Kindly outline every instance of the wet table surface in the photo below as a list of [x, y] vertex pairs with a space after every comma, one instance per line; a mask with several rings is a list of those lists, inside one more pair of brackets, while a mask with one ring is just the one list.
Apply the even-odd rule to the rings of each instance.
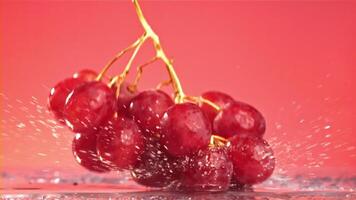
[[134, 200], [139, 199], [171, 200], [169, 199], [194, 200], [210, 200], [219, 199], [223, 200], [227, 199], [244, 200], [268, 200], [287, 199], [304, 200], [308, 199], [319, 200], [326, 199], [330, 200], [347, 199], [356, 199], [356, 193], [350, 192], [341, 192], [333, 191], [329, 192], [325, 191], [308, 191], [304, 192], [300, 191], [292, 192], [270, 192], [266, 191], [262, 192], [242, 192], [230, 191], [218, 193], [183, 193], [159, 191], [142, 191], [132, 192], [116, 190], [118, 191], [97, 191], [93, 192], [89, 191], [68, 191], [64, 192], [48, 191], [38, 191], [18, 190], [16, 191], [6, 191], [1, 196], [2, 199], [130, 199]]
[[1, 173], [1, 180], [6, 184], [0, 184], [0, 199], [124, 199], [137, 200], [135, 199], [173, 200], [177, 199], [188, 200], [223, 200], [227, 199], [246, 200], [274, 200], [279, 199], [283, 200], [287, 199], [304, 200], [308, 199], [317, 200], [328, 199], [326, 200], [349, 199], [356, 199], [356, 177], [352, 176], [340, 177], [319, 177], [311, 179], [300, 175], [293, 178], [281, 176], [273, 176], [265, 182], [256, 186], [242, 190], [231, 190], [223, 192], [206, 192], [188, 193], [172, 191], [159, 190], [140, 186], [123, 173], [119, 176], [99, 176], [88, 173], [82, 174], [63, 173], [59, 176], [58, 172], [33, 173], [23, 171], [14, 173]]
[[29, 184], [25, 185], [17, 185], [16, 187], [8, 188], [2, 188], [1, 199], [83, 199], [128, 199], [133, 200], [140, 199], [169, 200], [173, 199], [184, 200], [215, 200], [213, 199], [222, 200], [232, 199], [239, 200], [275, 200], [279, 199], [283, 200], [287, 199], [304, 200], [308, 199], [317, 200], [328, 199], [326, 200], [356, 199], [356, 193], [352, 188], [350, 191], [326, 190], [320, 190], [316, 191], [308, 190], [303, 191], [271, 188], [257, 188], [252, 191], [234, 191], [232, 190], [224, 192], [206, 192], [188, 193], [157, 190], [152, 190], [132, 184], [120, 184], [115, 186], [108, 184], [96, 185], [98, 184]]

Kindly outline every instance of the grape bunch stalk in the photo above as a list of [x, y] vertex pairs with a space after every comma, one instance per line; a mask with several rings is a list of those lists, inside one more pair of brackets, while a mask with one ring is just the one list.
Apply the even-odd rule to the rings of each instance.
[[[60, 82], [51, 89], [48, 101], [48, 107], [59, 123], [67, 126], [75, 133], [72, 145], [73, 154], [76, 161], [85, 168], [93, 172], [102, 173], [113, 171], [129, 170], [134, 181], [144, 186], [184, 191], [221, 191], [253, 185], [264, 181], [271, 176], [275, 166], [275, 160], [271, 147], [263, 138], [266, 128], [266, 123], [264, 118], [258, 110], [249, 104], [236, 100], [229, 95], [218, 91], [208, 91], [199, 96], [186, 95], [176, 74], [171, 60], [166, 56], [158, 36], [153, 30], [145, 18], [137, 0], [132, 0], [138, 17], [144, 30], [143, 34], [134, 42], [126, 48], [119, 52], [107, 63], [99, 73], [89, 69], [82, 70]], [[161, 82], [155, 89], [138, 91], [137, 87], [143, 72], [143, 68], [159, 60], [163, 62], [166, 67], [170, 80]], [[143, 44], [151, 39], [156, 55], [138, 67], [134, 80], [130, 83], [126, 78], [131, 70], [132, 63]], [[107, 72], [118, 59], [129, 52], [133, 52], [121, 74], [108, 78]], [[171, 85], [174, 92], [171, 96], [160, 89], [163, 85]]]

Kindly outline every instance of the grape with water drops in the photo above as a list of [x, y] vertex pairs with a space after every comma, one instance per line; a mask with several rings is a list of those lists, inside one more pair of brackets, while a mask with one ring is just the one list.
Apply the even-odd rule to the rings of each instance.
[[[215, 104], [221, 108], [223, 108], [229, 104], [230, 103], [234, 102], [234, 99], [230, 96], [229, 95], [222, 92], [216, 91], [207, 91], [209, 92], [204, 92], [201, 96], [205, 99], [210, 101]], [[212, 124], [215, 118], [218, 113], [218, 110], [217, 110], [211, 106], [205, 103], [202, 103], [201, 106], [202, 109]]]
[[[125, 82], [120, 86], [120, 90], [119, 95], [117, 98], [117, 111], [118, 115], [128, 117], [129, 115], [129, 109], [131, 101], [138, 93], [137, 91], [130, 91], [128, 87], [129, 87], [129, 83]], [[114, 86], [114, 91], [116, 91], [116, 89]]]
[[142, 185], [150, 187], [164, 187], [170, 185], [171, 183], [179, 178], [182, 171], [182, 161], [169, 155], [166, 151], [163, 145], [160, 144], [157, 140], [157, 138], [147, 137], [146, 140], [146, 146], [144, 151], [142, 155], [140, 155], [139, 160], [134, 168], [131, 173], [133, 180]]
[[64, 112], [65, 104], [67, 98], [70, 93], [76, 88], [85, 83], [83, 80], [79, 79], [71, 78], [67, 78], [56, 85], [50, 90], [50, 94], [48, 100], [48, 107], [49, 109], [60, 123], [64, 124], [65, 122]]
[[234, 167], [234, 178], [236, 182], [250, 185], [262, 182], [270, 177], [275, 167], [275, 160], [272, 149], [268, 143], [263, 139], [257, 137], [245, 136], [246, 135], [238, 136], [240, 135], [230, 138], [231, 144], [229, 151], [229, 155]]
[[148, 90], [140, 93], [135, 97], [131, 100], [129, 108], [129, 113], [133, 118], [148, 135], [155, 135], [159, 133], [161, 129], [161, 118], [166, 110], [174, 103], [170, 96], [164, 92], [159, 90]]
[[72, 150], [76, 161], [82, 166], [90, 171], [101, 173], [104, 172], [108, 172], [111, 170], [109, 165], [108, 165], [104, 162], [101, 161], [98, 154], [97, 153], [97, 136], [96, 134], [91, 132], [92, 133], [76, 133], [74, 139], [73, 138]]
[[198, 151], [195, 155], [192, 155], [189, 159], [187, 166], [182, 175], [180, 186], [182, 190], [189, 191], [226, 191], [229, 187], [233, 172], [233, 165], [228, 156], [226, 147], [220, 147], [207, 147]]
[[113, 116], [116, 111], [117, 104], [115, 95], [113, 91], [107, 86], [103, 82], [93, 82], [87, 83], [73, 90], [71, 94], [67, 97], [65, 107], [64, 114], [66, 123], [73, 131], [78, 132], [98, 130], [97, 129], [101, 124], [109, 120]]
[[98, 130], [97, 149], [98, 153], [101, 159], [110, 164], [111, 167], [118, 170], [131, 169], [135, 165], [138, 160], [138, 156], [143, 152], [145, 144], [144, 142], [144, 138], [138, 125], [131, 119], [124, 117], [118, 117], [112, 119], [106, 124]]
[[209, 143], [212, 132], [211, 125], [209, 121], [203, 112], [200, 107], [192, 103], [183, 103], [181, 104], [176, 104], [168, 109], [167, 111], [161, 119], [162, 127], [160, 138], [162, 145], [166, 146], [168, 152], [173, 156], [177, 157], [190, 155], [207, 146]]
[[265, 132], [266, 127], [265, 123], [265, 119], [259, 111], [253, 107], [245, 103], [239, 102], [234, 102], [221, 109], [221, 110], [215, 118], [213, 124], [213, 130], [219, 135], [227, 138], [231, 137], [235, 135], [248, 135], [256, 137], [262, 137]]

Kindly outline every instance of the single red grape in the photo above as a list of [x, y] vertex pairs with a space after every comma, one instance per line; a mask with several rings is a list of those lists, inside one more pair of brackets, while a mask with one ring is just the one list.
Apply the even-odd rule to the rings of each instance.
[[136, 122], [128, 118], [120, 117], [118, 118], [114, 118], [108, 122], [105, 126], [101, 128], [98, 134], [97, 146], [98, 152], [101, 158], [108, 163], [114, 168], [119, 170], [132, 168], [138, 160], [138, 156], [144, 151], [144, 138]]
[[121, 84], [120, 88], [120, 92], [117, 100], [118, 108], [118, 114], [122, 116], [129, 116], [129, 108], [131, 101], [137, 94], [137, 92], [132, 92], [128, 90], [129, 83], [125, 82]]
[[80, 165], [89, 170], [95, 172], [108, 172], [110, 171], [110, 167], [99, 159], [97, 152], [96, 143], [97, 145], [97, 135], [93, 133], [76, 133], [73, 141], [72, 148], [73, 154], [76, 160]]
[[264, 139], [255, 137], [248, 136], [244, 136], [236, 135], [230, 139], [231, 145], [229, 151], [229, 157], [233, 164], [234, 168], [234, 177], [237, 183], [246, 184], [250, 185], [262, 182], [272, 175], [275, 165], [275, 158], [272, 149], [269, 145]]
[[98, 75], [97, 72], [94, 71], [89, 69], [84, 69], [80, 71], [75, 73], [74, 75], [73, 73], [73, 78], [77, 78], [85, 81], [88, 82], [94, 81]]
[[[208, 100], [220, 107], [221, 109], [223, 108], [230, 103], [234, 102], [234, 99], [230, 96], [227, 94], [221, 92], [215, 91], [209, 91], [202, 94], [202, 96], [203, 98]], [[216, 109], [209, 105], [205, 103], [204, 102], [201, 106], [202, 109], [206, 115], [209, 119], [212, 124], [218, 112]]]
[[56, 85], [50, 90], [50, 94], [48, 100], [48, 107], [49, 109], [54, 115], [59, 122], [64, 123], [64, 111], [66, 99], [69, 94], [76, 88], [85, 83], [83, 80], [71, 78], [67, 78]]
[[208, 147], [198, 151], [195, 155], [190, 158], [188, 165], [182, 175], [182, 189], [190, 191], [224, 191], [228, 189], [230, 185], [230, 181], [232, 177], [233, 170], [233, 166], [231, 161], [229, 160], [226, 148], [224, 147]]
[[146, 146], [144, 153], [140, 156], [137, 164], [131, 172], [133, 180], [142, 185], [150, 187], [163, 187], [167, 186], [180, 177], [182, 163], [178, 160], [170, 156], [166, 151], [162, 145], [160, 145], [156, 138], [146, 138], [147, 141]]
[[190, 103], [185, 103], [181, 104], [176, 104], [169, 108], [162, 118], [162, 130], [160, 135], [161, 139], [161, 143], [166, 146], [167, 150], [171, 155], [176, 156], [185, 156], [196, 152], [200, 149], [207, 146], [209, 143], [211, 135], [211, 125], [209, 121], [201, 109], [201, 108], [194, 104]]
[[78, 132], [86, 132], [96, 130], [100, 124], [109, 120], [113, 116], [116, 111], [117, 104], [116, 103], [116, 98], [114, 92], [102, 82], [89, 82], [75, 89], [68, 97], [66, 101], [65, 109], [64, 113], [66, 118], [66, 123], [73, 131]]
[[160, 120], [164, 113], [168, 108], [174, 104], [174, 103], [170, 96], [162, 91], [158, 90], [148, 90], [138, 94], [138, 95], [133, 98], [130, 104], [129, 113], [144, 131], [150, 135], [156, 134], [160, 131], [161, 127]]
[[214, 133], [223, 137], [228, 138], [237, 135], [245, 134], [251, 136], [258, 137], [262, 137], [265, 131], [266, 126], [265, 124], [265, 120], [261, 113], [256, 109], [250, 105], [240, 102], [235, 102], [229, 104], [220, 111], [216, 117], [213, 124], [213, 129]]

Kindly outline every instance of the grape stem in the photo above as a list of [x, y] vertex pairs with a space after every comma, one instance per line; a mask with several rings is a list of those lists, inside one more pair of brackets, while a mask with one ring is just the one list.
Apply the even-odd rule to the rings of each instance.
[[[150, 64], [158, 59], [162, 60], [165, 64], [170, 77], [169, 81], [165, 81], [161, 83], [156, 87], [160, 88], [162, 85], [166, 85], [168, 83], [172, 84], [175, 94], [175, 103], [183, 103], [187, 99], [193, 99], [193, 101], [200, 103], [205, 103], [212, 107], [218, 111], [221, 108], [212, 102], [201, 97], [190, 97], [186, 96], [183, 90], [179, 79], [176, 73], [172, 62], [166, 55], [164, 51], [160, 42], [159, 37], [153, 30], [149, 24], [144, 16], [140, 6], [137, 0], [133, 0], [134, 5], [140, 22], [145, 31], [145, 34], [153, 41], [154, 47], [156, 51], [156, 56], [150, 61], [146, 64]], [[135, 80], [134, 87], [138, 81], [142, 74], [142, 68], [139, 68], [137, 79]]]
[[126, 77], [129, 72], [132, 65], [132, 63], [141, 47], [142, 47], [143, 43], [147, 40], [148, 36], [145, 34], [141, 36], [138, 41], [139, 41], [135, 48], [133, 53], [128, 62], [123, 72], [119, 75], [114, 77], [110, 83], [109, 86], [111, 87], [115, 84], [118, 86], [116, 92], [116, 96], [119, 96], [120, 92], [120, 87], [123, 82], [126, 78]]
[[140, 38], [136, 40], [136, 41], [126, 48], [116, 54], [104, 67], [101, 71], [96, 78], [96, 81], [100, 81], [104, 76], [110, 67], [120, 58], [126, 53], [139, 45], [140, 41], [141, 41], [143, 36], [140, 37]]
[[110, 60], [99, 74], [95, 80], [100, 81], [111, 66], [120, 58], [126, 53], [134, 48], [134, 51], [125, 68], [122, 73], [112, 78], [109, 84], [110, 88], [111, 87], [116, 84], [118, 86], [117, 88], [116, 95], [118, 96], [120, 92], [120, 86], [125, 79], [130, 70], [133, 61], [141, 47], [147, 39], [151, 39], [157, 55], [150, 60], [137, 68], [137, 74], [133, 84], [129, 88], [130, 92], [134, 92], [141, 77], [143, 72], [143, 67], [144, 67], [158, 60], [162, 60], [164, 63], [168, 72], [170, 79], [159, 84], [156, 88], [159, 88], [164, 85], [171, 84], [174, 90], [175, 103], [182, 103], [186, 101], [186, 100], [195, 102], [196, 103], [205, 103], [218, 111], [221, 108], [212, 102], [201, 97], [186, 96], [183, 90], [179, 79], [177, 75], [173, 66], [172, 60], [167, 57], [162, 47], [159, 37], [153, 30], [149, 24], [144, 16], [140, 6], [137, 0], [133, 0], [136, 12], [140, 22], [144, 30], [144, 34], [128, 47], [116, 54], [115, 57]]
[[172, 80], [170, 79], [163, 81], [159, 83], [156, 87], [157, 90], [160, 90], [163, 86], [167, 86], [171, 84], [172, 82]]
[[200, 105], [204, 103], [210, 106], [216, 110], [216, 111], [220, 111], [221, 109], [218, 105], [200, 96], [199, 97], [193, 96], [186, 96], [185, 95], [184, 100], [190, 101], [196, 103]]
[[175, 93], [175, 101], [178, 103], [182, 103], [184, 99], [185, 93], [184, 93], [179, 79], [175, 71], [172, 63], [170, 59], [168, 59], [163, 49], [158, 36], [152, 29], [150, 25], [148, 23], [143, 14], [140, 6], [138, 2], [138, 0], [133, 0], [134, 5], [140, 22], [147, 35], [150, 39], [152, 39], [154, 47], [156, 51], [156, 56], [157, 58], [162, 60], [165, 64], [170, 77], [172, 81], [172, 85], [174, 89]]
[[150, 64], [151, 64], [158, 60], [158, 59], [156, 56], [150, 59], [150, 60], [143, 64], [138, 67], [137, 68], [137, 73], [135, 78], [133, 82], [129, 87], [129, 91], [133, 93], [137, 91], [137, 87], [139, 80], [140, 80], [143, 73], [143, 68], [149, 65]]
[[216, 135], [212, 135], [210, 138], [210, 142], [209, 146], [213, 147], [220, 146], [229, 146], [230, 144], [229, 140], [226, 139], [226, 138]]

